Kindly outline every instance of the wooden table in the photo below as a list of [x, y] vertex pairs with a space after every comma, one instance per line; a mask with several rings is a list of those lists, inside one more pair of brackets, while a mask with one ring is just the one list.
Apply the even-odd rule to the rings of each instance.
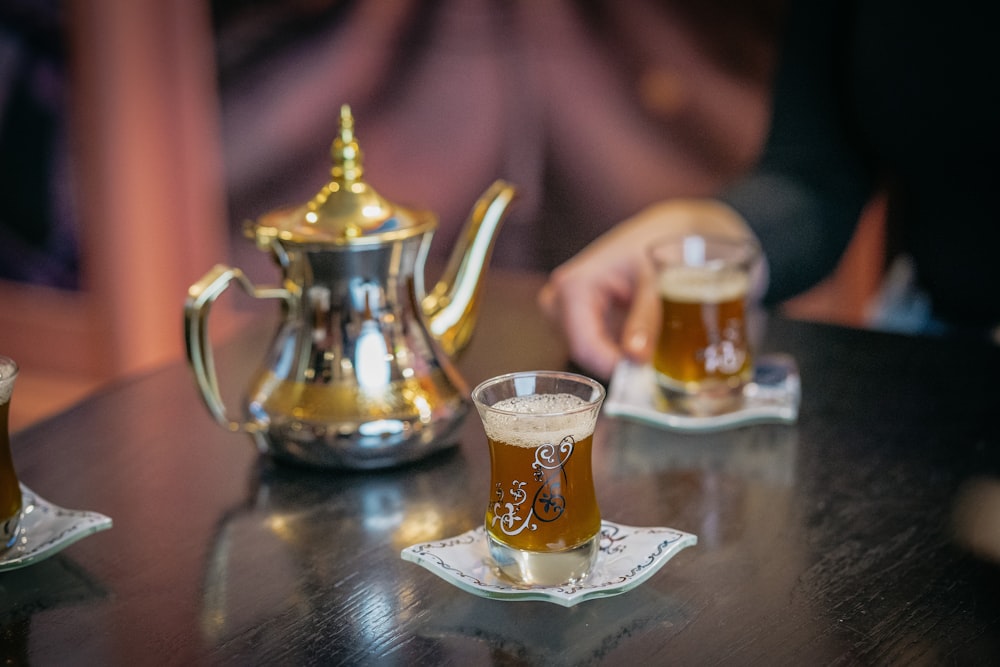
[[[115, 525], [28, 569], [0, 573], [0, 656], [15, 664], [49, 665], [254, 664], [612, 664], [996, 664], [1000, 657], [1000, 562], [965, 549], [959, 507], [996, 522], [997, 509], [974, 492], [978, 480], [996, 481], [1000, 468], [1000, 349], [983, 344], [902, 337], [770, 318], [762, 348], [794, 354], [803, 375], [803, 402], [796, 426], [757, 425], [712, 435], [680, 435], [602, 416], [593, 464], [604, 517], [626, 524], [668, 526], [698, 534], [698, 546], [684, 550], [648, 581], [626, 594], [566, 608], [540, 601], [506, 602], [475, 598], [398, 555], [409, 544], [460, 534], [483, 521], [489, 464], [479, 419], [466, 419], [459, 447], [412, 466], [382, 472], [330, 473], [280, 467], [258, 457], [247, 436], [227, 433], [209, 418], [186, 366], [179, 363], [111, 387], [68, 411], [14, 436], [14, 453], [23, 481], [55, 504], [106, 513]], [[470, 385], [502, 371], [566, 367], [566, 351], [533, 307], [538, 277], [492, 272], [477, 336], [459, 364]], [[261, 357], [270, 329], [262, 325], [217, 351], [220, 373], [235, 392]]]

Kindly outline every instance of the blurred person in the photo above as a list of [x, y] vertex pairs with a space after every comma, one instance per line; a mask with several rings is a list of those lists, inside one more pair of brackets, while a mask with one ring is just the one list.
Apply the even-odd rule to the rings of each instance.
[[[475, 198], [497, 177], [517, 185], [520, 195], [498, 236], [492, 265], [549, 272], [630, 212], [653, 201], [680, 195], [707, 195], [752, 163], [763, 144], [775, 35], [782, 0], [554, 0], [514, 3], [503, 0], [281, 0], [213, 0], [218, 52], [223, 142], [230, 218], [236, 225], [282, 206], [307, 201], [326, 180], [340, 105], [350, 103], [364, 157], [365, 179], [391, 202], [435, 211], [441, 219], [429, 261], [442, 261], [450, 250]], [[270, 261], [239, 238], [233, 248], [250, 253], [235, 263], [244, 266]]]
[[888, 302], [881, 304], [890, 324], [914, 333], [944, 333], [998, 339], [1000, 319], [1000, 226], [992, 193], [997, 181], [998, 108], [991, 74], [997, 59], [983, 2], [960, 0], [957, 7], [901, 0], [849, 1], [792, 2], [779, 52], [768, 138], [757, 166], [709, 198], [668, 199], [631, 216], [554, 271], [538, 298], [545, 313], [565, 332], [574, 361], [601, 377], [609, 377], [616, 362], [624, 356], [642, 363], [650, 358], [659, 320], [659, 306], [644, 248], [656, 237], [687, 232], [757, 237], [766, 257], [755, 296], [772, 305], [808, 289], [832, 271], [851, 238], [863, 206], [880, 190], [888, 196], [888, 246], [902, 258]]

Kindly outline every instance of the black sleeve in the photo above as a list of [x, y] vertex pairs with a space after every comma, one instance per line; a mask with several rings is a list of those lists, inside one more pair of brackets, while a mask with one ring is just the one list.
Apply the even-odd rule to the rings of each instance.
[[788, 16], [775, 79], [771, 124], [761, 159], [753, 170], [722, 193], [721, 198], [746, 218], [760, 240], [769, 265], [770, 281], [766, 301], [773, 302], [790, 297], [814, 285], [833, 269], [851, 237], [862, 208], [873, 190], [873, 176], [848, 110], [858, 107], [848, 97], [845, 73], [849, 71], [850, 0], [794, 1]]

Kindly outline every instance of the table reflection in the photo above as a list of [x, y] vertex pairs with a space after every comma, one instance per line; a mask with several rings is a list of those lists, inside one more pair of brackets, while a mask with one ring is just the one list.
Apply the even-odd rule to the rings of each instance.
[[[701, 548], [711, 548], [740, 538], [744, 529], [754, 523], [747, 519], [766, 507], [776, 515], [790, 512], [796, 472], [798, 433], [797, 427], [784, 425], [757, 425], [713, 433], [676, 433], [625, 420], [613, 420], [605, 425], [610, 437], [601, 437], [600, 462], [615, 477], [632, 478], [633, 497], [651, 505], [648, 512], [635, 503], [621, 511], [651, 521], [665, 507], [676, 507], [677, 517], [674, 527], [698, 534]], [[607, 518], [633, 524], [641, 520], [622, 515]]]
[[107, 600], [110, 594], [108, 589], [63, 553], [54, 557], [25, 568], [0, 573], [0, 665], [29, 665], [30, 646], [44, 646], [47, 641], [55, 638], [47, 627], [35, 628], [32, 621], [35, 614], [50, 614], [63, 608], [71, 607], [96, 609], [100, 602]]
[[[609, 656], [635, 633], [654, 631], [664, 639], [683, 631], [692, 620], [682, 595], [664, 592], [657, 587], [644, 585], [624, 595], [593, 600], [568, 608], [537, 601], [500, 602], [457, 592], [425, 599], [422, 604], [427, 620], [416, 640], [436, 658], [431, 664], [484, 664], [567, 665], [596, 663]], [[607, 624], [607, 618], [616, 618], [616, 624]], [[586, 633], [580, 634], [580, 628], [588, 628]]]
[[[278, 645], [300, 657], [327, 650], [310, 644], [323, 638], [349, 653], [349, 647], [376, 643], [387, 627], [397, 627], [415, 599], [408, 604], [408, 583], [414, 573], [400, 558], [392, 562], [384, 579], [364, 572], [371, 562], [385, 562], [384, 551], [396, 553], [410, 544], [443, 538], [470, 529], [485, 481], [470, 480], [460, 453], [451, 450], [418, 465], [374, 473], [346, 473], [337, 475], [274, 464], [263, 459], [252, 473], [245, 502], [226, 512], [216, 528], [205, 567], [201, 626], [205, 641], [216, 648], [251, 628], [272, 636], [268, 644]], [[291, 648], [280, 636], [307, 618], [323, 627], [323, 620], [345, 605], [353, 609], [346, 619]]]

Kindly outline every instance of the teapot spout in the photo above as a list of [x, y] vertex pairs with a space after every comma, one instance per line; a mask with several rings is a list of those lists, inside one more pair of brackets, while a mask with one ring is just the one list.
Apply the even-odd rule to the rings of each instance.
[[462, 351], [469, 342], [476, 323], [483, 277], [491, 257], [497, 233], [516, 194], [516, 187], [499, 179], [491, 185], [475, 204], [440, 279], [431, 291], [422, 298], [421, 305], [430, 333], [437, 339], [445, 353], [453, 357]]

